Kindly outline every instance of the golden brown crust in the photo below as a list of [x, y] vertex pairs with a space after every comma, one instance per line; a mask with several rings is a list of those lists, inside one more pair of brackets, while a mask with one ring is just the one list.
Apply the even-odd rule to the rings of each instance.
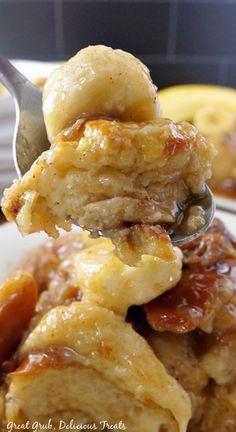
[[160, 119], [144, 123], [124, 123], [99, 119], [85, 122], [71, 139], [71, 133], [58, 136], [55, 143], [48, 152], [43, 153], [22, 180], [16, 181], [11, 188], [5, 191], [2, 207], [8, 220], [16, 220], [19, 228], [23, 234], [41, 230], [45, 230], [49, 235], [56, 236], [58, 225], [69, 230], [71, 221], [88, 229], [110, 230], [123, 227], [128, 223], [140, 223], [155, 224], [174, 221], [180, 204], [184, 202], [190, 194], [199, 192], [204, 182], [210, 175], [210, 165], [213, 154], [212, 149], [190, 124], [184, 123], [177, 125], [168, 120]]
[[[176, 381], [169, 376], [144, 339], [135, 332], [129, 324], [125, 323], [123, 319], [106, 309], [96, 306], [76, 302], [69, 306], [55, 308], [47, 314], [29, 336], [22, 347], [21, 354], [26, 355], [34, 352], [39, 362], [34, 362], [33, 369], [27, 362], [8, 377], [10, 386], [7, 397], [6, 412], [7, 421], [18, 421], [20, 414], [33, 421], [43, 417], [47, 405], [47, 416], [53, 417], [58, 412], [64, 413], [71, 410], [80, 410], [91, 417], [96, 421], [107, 419], [113, 424], [124, 418], [127, 428], [131, 432], [153, 432], [161, 429], [161, 425], [171, 432], [184, 432], [190, 415], [190, 407], [189, 398]], [[64, 347], [68, 347], [62, 352], [64, 369], [61, 371], [62, 364], [58, 365], [58, 359], [61, 354], [54, 350], [54, 355], [48, 358], [46, 354], [46, 364], [40, 356], [41, 350], [48, 354], [51, 347]], [[41, 404], [35, 404], [32, 396], [37, 388], [42, 400]], [[55, 396], [50, 398], [51, 391]]]

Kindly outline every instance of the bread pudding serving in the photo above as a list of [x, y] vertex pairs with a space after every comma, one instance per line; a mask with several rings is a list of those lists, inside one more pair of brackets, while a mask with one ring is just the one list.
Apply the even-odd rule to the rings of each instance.
[[[49, 78], [45, 86], [43, 98], [43, 107], [45, 122], [51, 147], [39, 157], [30, 170], [21, 180], [16, 181], [10, 189], [6, 191], [2, 209], [9, 220], [16, 220], [18, 226], [23, 235], [42, 230], [55, 237], [58, 235], [58, 226], [69, 230], [72, 222], [88, 230], [104, 231], [117, 242], [122, 229], [125, 229], [123, 244], [128, 237], [127, 227], [139, 224], [155, 225], [175, 222], [181, 207], [192, 195], [201, 192], [204, 182], [210, 177], [213, 149], [192, 125], [185, 123], [176, 124], [159, 116], [160, 110], [155, 87], [151, 80], [148, 69], [138, 60], [128, 53], [102, 46], [91, 46], [81, 51], [74, 57], [55, 71]], [[135, 236], [142, 234], [140, 229]], [[138, 242], [143, 243], [142, 237]]]
[[[5, 281], [0, 288], [0, 420], [3, 431], [25, 429], [36, 430], [125, 430], [133, 432], [235, 432], [236, 428], [236, 324], [235, 320], [236, 258], [236, 240], [218, 219], [205, 234], [180, 248], [174, 247], [167, 232], [168, 225], [175, 222], [187, 201], [202, 191], [205, 181], [210, 178], [214, 148], [187, 122], [177, 124], [161, 116], [155, 87], [145, 66], [130, 54], [102, 46], [93, 46], [83, 50], [53, 73], [45, 85], [43, 101], [44, 116], [51, 147], [37, 159], [28, 173], [5, 191], [2, 207], [7, 219], [15, 221], [23, 235], [44, 230], [50, 237], [59, 237], [59, 227], [69, 231], [73, 223], [85, 229], [70, 233], [49, 241], [22, 263], [18, 272]], [[189, 229], [202, 223], [201, 214], [196, 210], [186, 222]]]

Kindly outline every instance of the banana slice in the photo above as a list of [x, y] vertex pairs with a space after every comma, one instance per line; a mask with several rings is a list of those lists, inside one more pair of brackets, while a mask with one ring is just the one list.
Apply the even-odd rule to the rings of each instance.
[[159, 105], [156, 86], [152, 82], [149, 71], [145, 65], [132, 55], [121, 50], [117, 50], [101, 45], [87, 47], [81, 50], [67, 62], [55, 70], [50, 76], [44, 88], [43, 97], [43, 108], [46, 127], [50, 142], [60, 132], [74, 123], [79, 116], [93, 117], [109, 116], [124, 121], [143, 121], [152, 120], [159, 117]]
[[236, 115], [236, 89], [221, 86], [205, 85], [196, 84], [192, 85], [189, 85], [180, 85], [171, 87], [158, 91], [159, 99], [163, 117], [169, 118], [176, 122], [185, 120], [191, 122], [193, 119], [196, 112], [202, 107], [206, 105], [210, 105], [214, 106], [215, 104], [230, 111]]
[[221, 106], [213, 105], [205, 105], [197, 111], [194, 116], [193, 121], [194, 124], [201, 133], [206, 136], [219, 135], [224, 133], [233, 131], [235, 127], [236, 119], [235, 114], [227, 108]]

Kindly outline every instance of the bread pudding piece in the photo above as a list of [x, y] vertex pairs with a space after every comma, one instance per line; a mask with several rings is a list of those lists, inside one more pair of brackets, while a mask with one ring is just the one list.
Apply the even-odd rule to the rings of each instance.
[[[182, 262], [182, 252], [177, 248], [173, 248], [167, 235], [162, 234], [162, 242], [159, 241], [160, 234], [159, 229], [155, 228], [137, 226], [132, 228], [132, 232], [140, 228], [148, 246], [144, 250], [144, 241], [141, 246], [143, 253], [142, 259], [138, 265], [130, 266], [125, 264], [114, 255], [114, 246], [110, 240], [102, 238], [91, 239], [88, 233], [82, 230], [65, 235], [56, 240], [50, 240], [39, 248], [35, 252], [24, 264], [24, 268], [31, 273], [37, 282], [40, 293], [36, 309], [37, 314], [43, 314], [54, 306], [70, 304], [73, 300], [81, 300], [100, 305], [125, 316], [130, 305], [143, 304], [176, 285], [181, 276]], [[121, 252], [129, 256], [135, 254], [135, 248], [131, 246], [128, 250]]]
[[234, 432], [236, 428], [236, 407], [235, 403], [236, 389], [236, 263], [236, 239], [231, 236], [220, 221], [215, 220], [210, 230], [201, 237], [183, 248], [184, 256], [184, 264], [182, 278], [175, 288], [155, 300], [145, 307], [149, 323], [158, 331], [148, 331], [146, 336], [158, 357], [166, 367], [170, 374], [180, 382], [191, 397], [193, 410], [193, 415], [188, 428], [188, 432]]
[[[236, 345], [236, 299], [236, 241], [229, 233], [221, 222], [216, 220], [208, 232], [182, 248], [184, 262], [181, 281], [177, 276], [180, 272], [176, 253], [176, 261], [162, 257], [154, 260], [154, 255], [143, 257], [142, 266], [129, 267], [119, 261], [112, 253], [114, 247], [108, 239], [91, 239], [83, 233], [73, 233], [57, 241], [48, 248], [49, 265], [52, 261], [52, 252], [61, 263], [50, 272], [45, 260], [41, 261], [49, 277], [44, 281], [41, 296], [50, 292], [47, 308], [43, 309], [40, 298], [37, 307], [41, 308], [42, 320], [27, 329], [28, 335], [16, 354], [17, 362], [4, 379], [0, 397], [4, 414], [0, 424], [5, 425], [7, 421], [15, 421], [17, 425], [27, 421], [37, 420], [45, 424], [51, 417], [56, 431], [61, 420], [70, 423], [72, 418], [77, 423], [96, 425], [100, 429], [100, 421], [106, 419], [111, 423], [117, 423], [122, 419], [129, 431], [230, 432], [236, 431], [236, 409], [235, 405], [236, 389], [235, 363]], [[152, 329], [139, 314], [132, 321], [132, 326], [124, 321], [126, 309], [130, 303], [142, 304], [150, 293], [155, 273], [157, 279], [171, 288], [168, 292], [161, 294], [160, 286], [153, 289], [152, 297], [159, 296], [144, 306]], [[66, 270], [72, 273], [73, 282], [77, 281], [80, 298], [68, 306], [70, 299], [64, 297], [63, 264], [67, 259]], [[37, 278], [39, 268], [31, 263], [31, 268]], [[192, 412], [190, 414], [188, 396], [191, 400]], [[58, 303], [63, 303], [67, 306], [53, 307]], [[156, 358], [148, 345], [153, 348]], [[138, 328], [140, 335], [133, 329]], [[142, 305], [138, 308], [142, 313]]]
[[[141, 244], [141, 249], [143, 253], [140, 261], [137, 265], [129, 266], [116, 257], [114, 253], [114, 247], [111, 241], [107, 239], [101, 239], [96, 241], [89, 247], [78, 252], [75, 261], [75, 265], [78, 285], [79, 285], [83, 302], [90, 304], [97, 304], [124, 316], [126, 316], [128, 308], [133, 305], [141, 305], [165, 292], [175, 286], [181, 277], [182, 261], [182, 254], [178, 248], [173, 248], [167, 235], [164, 244], [161, 248], [160, 242], [154, 238], [160, 236], [159, 232], [155, 232], [154, 228], [150, 228], [146, 226], [144, 229], [149, 250], [143, 250], [143, 244]], [[136, 225], [136, 230], [143, 228]], [[151, 248], [154, 244], [155, 248]], [[139, 245], [137, 245], [140, 252]]]
[[210, 168], [213, 151], [203, 137], [199, 135], [194, 127], [186, 123], [176, 125], [165, 118], [143, 123], [128, 123], [104, 120], [79, 121], [69, 130], [58, 136], [50, 150], [42, 154], [23, 178], [14, 182], [13, 186], [5, 191], [2, 207], [8, 220], [16, 220], [20, 230], [24, 235], [43, 230], [55, 238], [58, 234], [58, 226], [70, 230], [70, 221], [90, 230], [101, 230], [112, 234], [113, 230], [125, 228], [128, 224], [158, 224], [174, 222], [180, 206], [193, 194], [200, 192], [205, 181], [210, 175]]
[[56, 431], [59, 427], [56, 418], [68, 417], [70, 413], [75, 421], [80, 422], [81, 415], [96, 424], [106, 419], [108, 423], [115, 424], [122, 420], [129, 432], [150, 432], [165, 431], [184, 432], [191, 413], [189, 398], [177, 381], [170, 376], [142, 337], [133, 330], [130, 324], [124, 322], [123, 318], [104, 308], [76, 302], [66, 307], [60, 306], [49, 312], [28, 337], [20, 351], [23, 359], [19, 367], [8, 376], [9, 387], [6, 399], [6, 422], [12, 421], [18, 425], [29, 420], [31, 425], [35, 420], [45, 424], [49, 418], [53, 418]]
[[[59, 226], [69, 231], [71, 222], [97, 234], [109, 235], [120, 247], [122, 242], [119, 237], [120, 230], [136, 224], [156, 225], [175, 222], [182, 208], [193, 194], [201, 193], [204, 184], [211, 174], [211, 163], [214, 153], [212, 148], [191, 124], [185, 123], [175, 124], [169, 120], [160, 118], [156, 90], [148, 70], [139, 60], [127, 53], [102, 46], [95, 46], [84, 49], [54, 72], [45, 85], [43, 101], [43, 111], [51, 148], [40, 156], [23, 178], [15, 182], [11, 188], [5, 191], [2, 207], [8, 220], [15, 220], [23, 235], [43, 230], [53, 237], [57, 237]], [[197, 223], [204, 224], [204, 219], [197, 216]], [[142, 238], [134, 241], [142, 243]], [[192, 227], [196, 225], [192, 220]], [[137, 254], [137, 261], [141, 257]]]
[[187, 429], [188, 432], [234, 432], [236, 429], [236, 413], [235, 398], [236, 394], [235, 373], [235, 336], [230, 338], [230, 343], [233, 342], [233, 347], [228, 348], [226, 339], [224, 339], [223, 346], [220, 348], [220, 342], [215, 340], [215, 338], [197, 331], [194, 331], [183, 335], [170, 333], [154, 333], [149, 335], [148, 341], [154, 350], [158, 358], [165, 366], [170, 374], [178, 380], [190, 396], [192, 404], [192, 416]]
[[[38, 282], [41, 293], [36, 308], [36, 312], [26, 331], [23, 345], [18, 348], [13, 365], [9, 362], [12, 373], [8, 373], [4, 381], [3, 407], [4, 411], [2, 426], [9, 422], [15, 422], [17, 426], [28, 421], [48, 422], [51, 417], [56, 431], [61, 421], [89, 424], [95, 423], [100, 431], [100, 422], [105, 419], [111, 423], [117, 423], [122, 419], [130, 431], [185, 431], [190, 412], [190, 406], [188, 397], [178, 384], [169, 377], [144, 340], [124, 320], [129, 304], [145, 302], [171, 287], [180, 279], [182, 256], [177, 248], [172, 248], [170, 241], [166, 235], [164, 247], [158, 248], [155, 255], [144, 255], [139, 266], [130, 267], [122, 263], [113, 253], [114, 247], [109, 239], [91, 239], [85, 232], [73, 233], [40, 247], [27, 263], [27, 269], [32, 272]], [[34, 332], [38, 332], [47, 339], [40, 348], [34, 344]], [[157, 401], [165, 386], [164, 406]], [[62, 308], [55, 308], [56, 303], [67, 305], [76, 298], [77, 302]], [[155, 241], [148, 244], [149, 252], [154, 253]], [[139, 368], [144, 357], [148, 360], [144, 370]], [[149, 390], [152, 373], [156, 377], [151, 390]], [[108, 308], [112, 309], [123, 317], [113, 314]], [[125, 388], [125, 380], [133, 383]], [[59, 339], [54, 341], [50, 339], [53, 334]], [[95, 305], [104, 304], [107, 310]], [[40, 341], [41, 337], [35, 334], [35, 340]], [[66, 334], [70, 337], [70, 341], [65, 340]], [[150, 235], [147, 226], [144, 231]], [[40, 396], [40, 404], [37, 399], [36, 394]], [[121, 273], [117, 281], [117, 271]], [[148, 379], [146, 368], [150, 370]], [[49, 314], [45, 315], [46, 310], [50, 310]], [[152, 371], [150, 365], [154, 362]], [[72, 346], [74, 342], [78, 347]]]

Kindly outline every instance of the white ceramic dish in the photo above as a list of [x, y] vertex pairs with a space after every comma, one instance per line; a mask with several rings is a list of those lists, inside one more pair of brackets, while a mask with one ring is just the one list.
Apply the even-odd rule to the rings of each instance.
[[226, 210], [236, 214], [236, 200], [222, 197], [218, 196], [215, 196], [215, 199], [217, 208]]
[[[21, 262], [26, 259], [29, 254], [38, 246], [44, 242], [48, 239], [47, 235], [43, 233], [33, 234], [23, 238], [20, 234], [15, 224], [11, 223], [6, 223], [0, 226], [0, 242], [1, 246], [0, 251], [0, 282], [2, 282], [5, 278], [11, 274], [11, 272], [20, 267]], [[228, 228], [232, 233], [236, 235], [236, 216], [232, 214], [226, 213], [221, 211], [217, 211], [216, 216], [223, 220]], [[79, 230], [76, 227], [75, 230]]]
[[48, 235], [41, 233], [37, 234], [33, 234], [26, 237], [22, 237], [17, 228], [16, 224], [12, 223], [5, 223], [0, 226], [0, 241], [1, 245], [0, 254], [0, 283], [16, 269], [20, 267], [21, 262], [26, 259], [30, 252], [36, 248], [41, 244], [46, 241]]

